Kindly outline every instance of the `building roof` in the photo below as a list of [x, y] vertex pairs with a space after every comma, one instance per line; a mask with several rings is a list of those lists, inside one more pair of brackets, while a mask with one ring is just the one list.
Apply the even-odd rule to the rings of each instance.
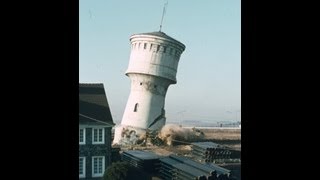
[[112, 126], [114, 125], [110, 109], [108, 103], [103, 84], [101, 83], [87, 84], [79, 83], [79, 124], [92, 125], [103, 125]]

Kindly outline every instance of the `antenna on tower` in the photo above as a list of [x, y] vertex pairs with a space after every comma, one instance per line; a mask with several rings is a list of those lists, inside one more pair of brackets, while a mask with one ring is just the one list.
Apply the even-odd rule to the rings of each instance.
[[166, 6], [167, 8], [168, 1], [164, 4], [163, 11], [160, 25], [160, 30], [159, 30], [161, 33], [163, 19], [166, 11]]

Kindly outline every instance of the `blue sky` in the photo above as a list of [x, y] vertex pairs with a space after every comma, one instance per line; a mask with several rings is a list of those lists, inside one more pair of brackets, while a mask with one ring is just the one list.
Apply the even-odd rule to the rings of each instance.
[[[186, 45], [186, 50], [181, 54], [177, 75], [177, 84], [169, 86], [165, 105], [167, 122], [185, 120], [199, 120], [211, 122], [240, 120], [241, 100], [241, 18], [241, 0], [188, 0], [169, 0], [163, 23], [162, 31]], [[129, 63], [130, 47], [129, 37], [133, 34], [140, 33], [158, 31], [161, 19], [164, 4], [167, 0], [80, 0], [79, 19], [80, 40], [79, 49], [79, 82], [84, 83], [91, 83], [98, 82], [104, 84], [112, 114], [115, 122], [120, 122], [130, 93], [130, 79], [124, 75]]]

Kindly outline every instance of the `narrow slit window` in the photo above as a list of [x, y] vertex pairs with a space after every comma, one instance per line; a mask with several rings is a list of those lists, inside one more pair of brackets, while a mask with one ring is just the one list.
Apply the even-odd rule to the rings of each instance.
[[166, 53], [166, 47], [164, 45], [163, 49], [163, 53]]
[[160, 45], [158, 45], [157, 47], [157, 51], [158, 53], [160, 49]]
[[150, 44], [150, 50], [152, 50], [152, 46], [154, 45]]
[[136, 103], [134, 108], [134, 112], [137, 112], [138, 108], [138, 103]]
[[144, 43], [144, 49], [148, 48], [147, 47], [147, 43]]

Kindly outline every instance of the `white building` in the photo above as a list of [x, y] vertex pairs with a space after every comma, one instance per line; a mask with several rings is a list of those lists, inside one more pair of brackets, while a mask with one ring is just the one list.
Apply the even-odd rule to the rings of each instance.
[[122, 138], [123, 133], [121, 132], [125, 129], [135, 130], [135, 134], [143, 133], [146, 129], [153, 130], [158, 130], [166, 123], [164, 104], [165, 106], [165, 98], [167, 90], [170, 84], [177, 84], [176, 76], [179, 60], [182, 53], [185, 49], [185, 45], [162, 32], [152, 32], [150, 33], [144, 33], [132, 35], [130, 38], [131, 44], [131, 52], [129, 64], [126, 74], [131, 80], [131, 91], [120, 126], [116, 127], [115, 132], [114, 144], [119, 143]]

